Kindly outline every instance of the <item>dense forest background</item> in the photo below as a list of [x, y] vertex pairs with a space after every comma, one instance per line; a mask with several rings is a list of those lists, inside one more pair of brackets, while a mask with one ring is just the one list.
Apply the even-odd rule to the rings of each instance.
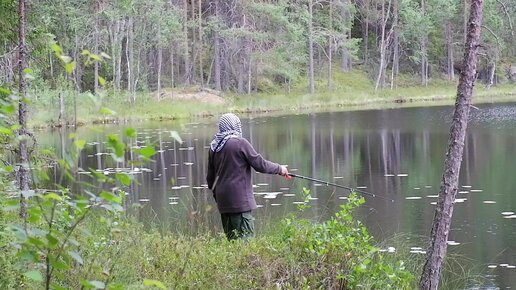
[[[28, 5], [28, 44], [30, 53], [29, 66], [36, 76], [32, 86], [42, 86], [53, 89], [72, 83], [78, 91], [97, 91], [100, 83], [115, 91], [128, 91], [128, 101], [135, 101], [137, 91], [157, 91], [158, 95], [163, 88], [193, 85], [223, 91], [250, 93], [280, 86], [288, 90], [292, 84], [306, 83], [307, 91], [312, 93], [321, 88], [332, 88], [332, 74], [337, 70], [347, 71], [359, 69], [367, 73], [377, 89], [398, 87], [400, 74], [418, 76], [421, 85], [427, 85], [435, 79], [456, 79], [461, 69], [469, 1], [431, 0], [281, 0], [274, 1], [248, 0], [209, 1], [203, 0], [66, 0], [33, 0]], [[480, 54], [479, 77], [488, 85], [516, 80], [516, 43], [512, 18], [516, 13], [516, 0], [487, 0], [485, 7]], [[17, 51], [17, 3], [12, 0], [0, 0], [0, 83], [13, 83], [15, 78]], [[72, 74], [66, 74], [65, 69], [53, 55], [57, 48], [73, 59], [75, 67]], [[104, 60], [87, 65], [89, 56], [86, 50]]]

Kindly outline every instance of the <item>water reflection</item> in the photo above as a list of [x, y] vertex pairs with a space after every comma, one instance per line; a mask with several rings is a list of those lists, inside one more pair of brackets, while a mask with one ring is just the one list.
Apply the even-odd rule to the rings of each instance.
[[[366, 197], [367, 203], [360, 210], [360, 216], [374, 235], [381, 239], [400, 233], [428, 236], [433, 216], [447, 143], [451, 107], [436, 107], [371, 111], [332, 113], [249, 119], [242, 118], [244, 135], [266, 158], [288, 165], [292, 172], [354, 187], [361, 187], [386, 199]], [[136, 182], [127, 189], [127, 204], [140, 203], [143, 207], [136, 213], [143, 222], [159, 226], [164, 230], [196, 234], [208, 231], [215, 233], [221, 232], [218, 214], [210, 192], [206, 189], [205, 180], [209, 144], [216, 129], [215, 122], [185, 124], [182, 128], [176, 124], [148, 124], [137, 126], [138, 136], [128, 140], [129, 150], [124, 162], [116, 163], [106, 154], [105, 134], [84, 129], [78, 134], [89, 141], [77, 164], [84, 169], [92, 167], [109, 175], [118, 168], [126, 168], [135, 178]], [[516, 198], [512, 191], [516, 188], [514, 155], [516, 150], [516, 106], [511, 104], [482, 106], [480, 110], [472, 112], [472, 118], [465, 143], [464, 160], [460, 177], [460, 187], [450, 237], [450, 251], [470, 257], [494, 284], [502, 288], [516, 285], [516, 270], [511, 266], [516, 265], [516, 220], [503, 212], [516, 212]], [[346, 191], [296, 179], [288, 181], [278, 176], [255, 174], [253, 178], [257, 202], [261, 206], [257, 211], [259, 231], [273, 230], [275, 222], [296, 208], [301, 199], [300, 193], [303, 187], [309, 188], [312, 194], [311, 207], [305, 214], [315, 220], [324, 220], [333, 214], [345, 200]], [[136, 158], [133, 149], [144, 146], [154, 146], [157, 152], [152, 163], [137, 169], [126, 161]], [[61, 133], [54, 136], [42, 136], [42, 144], [54, 144], [60, 153], [67, 145], [66, 134]], [[420, 251], [426, 247], [419, 240], [409, 241], [410, 247], [404, 251]], [[180, 144], [171, 137], [170, 130], [179, 130], [184, 143]], [[106, 128], [111, 133], [123, 132], [123, 128]], [[79, 179], [86, 181], [91, 177], [80, 174]]]

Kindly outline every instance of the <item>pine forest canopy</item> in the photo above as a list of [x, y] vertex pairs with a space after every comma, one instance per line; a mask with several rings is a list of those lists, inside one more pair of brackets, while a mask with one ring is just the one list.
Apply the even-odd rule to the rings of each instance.
[[[310, 93], [316, 90], [315, 79], [325, 79], [331, 89], [332, 70], [339, 68], [343, 71], [350, 71], [355, 66], [367, 72], [377, 89], [396, 86], [396, 77], [403, 73], [419, 75], [423, 85], [429, 84], [431, 78], [446, 78], [453, 80], [461, 68], [469, 1], [431, 0], [287, 0], [268, 1], [248, 0], [209, 1], [204, 0], [115, 0], [111, 1], [95, 0], [34, 0], [29, 3], [27, 33], [30, 58], [29, 66], [38, 76], [39, 85], [55, 88], [66, 78], [70, 78], [78, 91], [97, 90], [100, 76], [115, 90], [140, 91], [159, 90], [165, 87], [197, 85], [218, 90], [245, 93], [265, 90], [273, 86], [288, 86], [292, 83], [307, 83]], [[516, 43], [513, 26], [516, 13], [516, 0], [490, 0], [486, 2], [480, 53], [479, 76], [489, 84], [516, 80]], [[13, 84], [16, 73], [17, 21], [16, 0], [0, 0], [0, 83]], [[102, 63], [90, 66], [78, 61], [72, 75], [68, 76], [52, 55], [50, 41], [59, 44], [65, 54], [77, 60], [81, 60], [83, 50], [107, 56]]]

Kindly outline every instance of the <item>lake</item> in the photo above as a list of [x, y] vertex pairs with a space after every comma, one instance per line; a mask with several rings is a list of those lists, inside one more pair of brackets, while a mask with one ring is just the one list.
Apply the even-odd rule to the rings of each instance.
[[[429, 236], [442, 173], [453, 106], [322, 113], [252, 118], [242, 116], [243, 134], [267, 159], [287, 165], [291, 172], [361, 189], [376, 194], [377, 197], [364, 196], [367, 202], [358, 210], [358, 215], [378, 241], [385, 241], [381, 246], [387, 248], [392, 237], [408, 246], [396, 249], [421, 258], [426, 247], [423, 236]], [[484, 104], [472, 109], [466, 140], [457, 198], [449, 240], [448, 252], [466, 257], [473, 272], [480, 275], [478, 283], [471, 284], [471, 289], [505, 289], [516, 285], [516, 103]], [[220, 219], [210, 193], [205, 187], [208, 146], [217, 128], [216, 119], [187, 124], [169, 123], [141, 123], [130, 125], [138, 131], [137, 138], [128, 141], [131, 147], [154, 146], [157, 152], [152, 163], [130, 169], [137, 182], [127, 188], [127, 204], [140, 203], [141, 209], [130, 209], [144, 224], [157, 226], [164, 231], [180, 232], [194, 235], [207, 232], [221, 233]], [[303, 215], [314, 220], [325, 220], [332, 216], [346, 200], [347, 191], [300, 179], [287, 180], [279, 176], [255, 174], [254, 183], [256, 198], [259, 207], [255, 212], [258, 234], [274, 229], [275, 222], [297, 209], [303, 187], [311, 190], [310, 208]], [[79, 161], [79, 166], [85, 169], [94, 168], [108, 175], [128, 164], [115, 164], [106, 153], [104, 140], [107, 133], [123, 134], [123, 127], [109, 126], [100, 131], [95, 128], [80, 128], [78, 136], [89, 141]], [[55, 146], [57, 153], [69, 147], [66, 132], [39, 132], [40, 147]], [[172, 138], [171, 131], [177, 131], [183, 140], [181, 145]], [[79, 174], [81, 180], [89, 180], [87, 174]], [[134, 156], [131, 150], [127, 155], [128, 161]]]

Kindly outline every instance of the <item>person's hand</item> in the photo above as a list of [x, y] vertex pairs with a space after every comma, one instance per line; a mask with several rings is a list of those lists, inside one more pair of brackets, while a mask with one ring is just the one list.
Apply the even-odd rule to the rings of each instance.
[[289, 175], [287, 167], [283, 165], [279, 166], [281, 167], [280, 173], [279, 174], [283, 176], [288, 178], [289, 177], [288, 173]]

